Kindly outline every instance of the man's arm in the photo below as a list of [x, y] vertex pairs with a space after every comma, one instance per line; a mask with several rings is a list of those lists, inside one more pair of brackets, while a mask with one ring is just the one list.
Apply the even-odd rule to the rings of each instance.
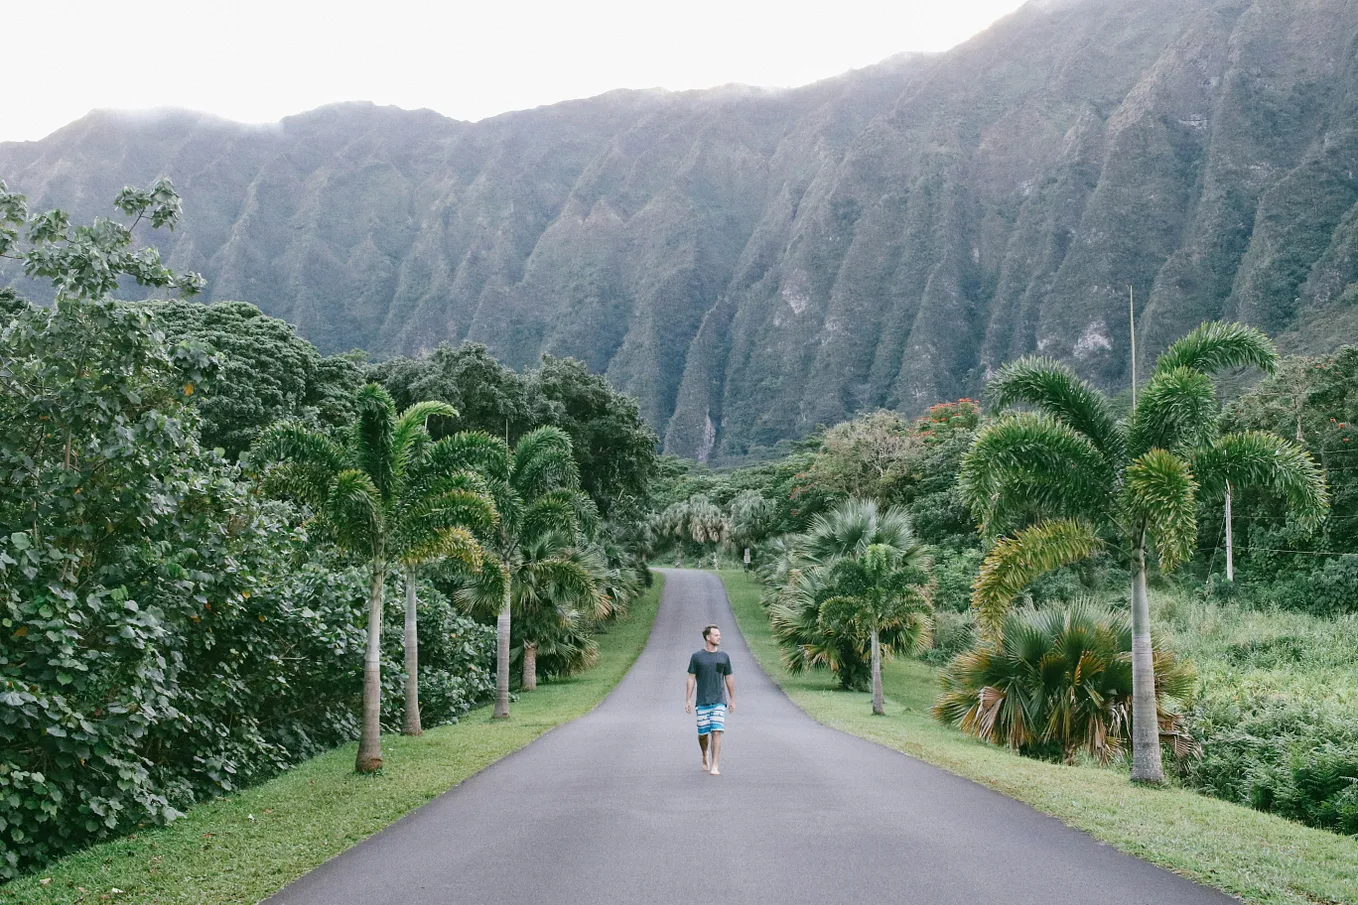
[[728, 711], [734, 712], [734, 683], [732, 674], [728, 673], [725, 677], [725, 682], [727, 693], [727, 701]]
[[685, 713], [691, 713], [692, 709], [696, 684], [696, 676], [691, 673], [687, 675], [686, 683], [685, 702]]

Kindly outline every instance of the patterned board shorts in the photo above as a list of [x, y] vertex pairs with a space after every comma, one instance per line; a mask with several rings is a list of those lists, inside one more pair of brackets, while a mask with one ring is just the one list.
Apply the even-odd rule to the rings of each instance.
[[695, 708], [697, 719], [697, 728], [699, 736], [703, 736], [715, 731], [724, 733], [724, 724], [727, 708], [726, 704], [716, 704], [712, 705], [700, 705]]

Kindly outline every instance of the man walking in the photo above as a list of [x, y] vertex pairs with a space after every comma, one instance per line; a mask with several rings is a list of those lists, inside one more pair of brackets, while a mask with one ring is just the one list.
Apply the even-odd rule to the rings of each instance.
[[719, 650], [721, 635], [717, 625], [708, 625], [703, 630], [705, 648], [692, 654], [687, 672], [685, 706], [686, 714], [696, 711], [699, 746], [702, 752], [702, 768], [712, 775], [719, 775], [719, 758], [726, 714], [734, 709], [734, 688], [729, 655]]

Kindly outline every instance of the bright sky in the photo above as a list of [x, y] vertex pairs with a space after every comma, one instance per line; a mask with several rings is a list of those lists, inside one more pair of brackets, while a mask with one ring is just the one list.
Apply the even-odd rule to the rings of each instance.
[[367, 100], [409, 108], [429, 107], [451, 117], [470, 120], [621, 88], [698, 88], [733, 82], [765, 86], [797, 86], [878, 61], [900, 51], [933, 51], [954, 46], [1020, 6], [1023, 0], [835, 0], [804, 4], [793, 0], [692, 0], [663, 3], [645, 0], [381, 0], [369, 3], [240, 0], [230, 3], [195, 0], [69, 0], [59, 2], [6, 3], [6, 70], [11, 81], [0, 107], [0, 140], [35, 140], [96, 108], [187, 107], [244, 122], [269, 122], [334, 101]]

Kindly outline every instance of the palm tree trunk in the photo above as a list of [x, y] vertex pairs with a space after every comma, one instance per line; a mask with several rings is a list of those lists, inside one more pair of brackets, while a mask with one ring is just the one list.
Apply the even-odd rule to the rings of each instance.
[[535, 642], [524, 641], [523, 649], [522, 689], [526, 691], [536, 690], [537, 682], [536, 656], [537, 646]]
[[380, 738], [381, 680], [380, 672], [381, 658], [381, 639], [385, 569], [385, 560], [379, 551], [372, 564], [366, 646], [363, 675], [364, 680], [361, 731], [355, 769], [359, 773], [370, 773], [381, 769], [383, 763]]
[[497, 619], [497, 681], [496, 700], [492, 718], [499, 719], [509, 718], [509, 669], [510, 647], [512, 583], [510, 576], [506, 574], [502, 607]]
[[1132, 655], [1133, 689], [1132, 744], [1133, 761], [1131, 778], [1135, 782], [1160, 784], [1164, 779], [1160, 746], [1148, 596], [1146, 584], [1144, 539], [1136, 551], [1132, 569]]
[[871, 668], [872, 690], [872, 711], [874, 715], [885, 715], [881, 668], [881, 653], [878, 629], [874, 626], [871, 633]]
[[416, 567], [408, 566], [406, 570], [405, 582], [406, 598], [404, 633], [404, 655], [406, 675], [403, 734], [411, 736], [422, 735], [422, 729], [419, 702], [419, 664], [418, 649]]

